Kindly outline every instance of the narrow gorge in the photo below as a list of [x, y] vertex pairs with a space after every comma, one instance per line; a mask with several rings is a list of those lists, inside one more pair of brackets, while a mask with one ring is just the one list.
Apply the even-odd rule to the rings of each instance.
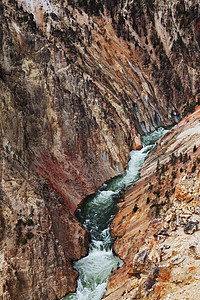
[[[177, 201], [190, 197], [193, 212], [188, 218], [196, 217], [199, 198], [199, 155], [200, 53], [200, 14], [199, 1], [181, 0], [174, 1], [142, 0], [129, 1], [111, 0], [86, 0], [76, 1], [58, 0], [0, 0], [0, 147], [1, 151], [0, 222], [0, 299], [60, 299], [68, 293], [76, 292], [78, 273], [71, 264], [88, 254], [90, 234], [76, 218], [75, 213], [84, 199], [98, 190], [102, 184], [115, 177], [124, 174], [130, 159], [130, 151], [142, 149], [142, 137], [161, 127], [175, 125], [168, 135], [159, 141], [142, 168], [139, 182], [128, 189], [119, 205], [119, 210], [111, 225], [112, 236], [116, 239], [113, 250], [124, 262], [123, 266], [111, 274], [104, 299], [145, 299], [149, 294], [152, 300], [165, 295], [155, 289], [161, 271], [148, 269], [150, 265], [163, 269], [158, 263], [147, 259], [150, 252], [145, 246], [148, 226], [155, 228], [167, 212], [180, 206]], [[134, 263], [139, 262], [134, 256], [142, 251], [143, 246], [147, 252], [142, 267], [147, 273], [137, 272]], [[150, 288], [145, 290], [143, 279], [152, 271]], [[166, 288], [175, 293], [179, 291], [172, 279]], [[163, 175], [170, 180], [174, 179], [169, 188], [164, 182]], [[175, 159], [181, 174], [169, 164]], [[181, 190], [181, 184], [194, 187], [190, 192], [185, 188]], [[151, 180], [154, 190], [146, 190]], [[133, 210], [136, 204], [139, 209], [133, 214], [129, 209]], [[158, 175], [167, 165], [169, 170]], [[197, 223], [193, 233], [198, 234]], [[161, 199], [168, 190], [166, 200]], [[183, 163], [186, 152], [189, 158]]]

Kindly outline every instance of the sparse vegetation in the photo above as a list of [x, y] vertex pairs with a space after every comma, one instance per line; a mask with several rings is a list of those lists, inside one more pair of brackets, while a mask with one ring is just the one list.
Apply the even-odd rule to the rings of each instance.
[[197, 105], [200, 105], [200, 96], [198, 96], [197, 101]]
[[162, 165], [161, 169], [161, 173], [162, 175], [165, 171], [165, 165]]
[[179, 91], [183, 90], [182, 89], [182, 85], [179, 77], [175, 82], [174, 80], [174, 87]]
[[196, 163], [194, 163], [192, 167], [192, 168], [191, 172], [194, 173], [196, 169]]
[[29, 240], [34, 236], [32, 232], [28, 231], [26, 234], [26, 238]]
[[197, 146], [195, 145], [194, 145], [193, 150], [194, 154], [197, 150]]
[[32, 219], [28, 219], [26, 222], [26, 225], [31, 226], [33, 225], [33, 220]]
[[22, 241], [23, 246], [24, 245], [27, 243], [27, 239], [26, 238], [22, 238], [21, 243]]
[[175, 165], [177, 161], [177, 158], [174, 153], [170, 156], [172, 157], [170, 159], [171, 165]]
[[133, 209], [133, 213], [137, 212], [137, 211], [139, 208], [137, 204], [136, 203]]
[[185, 109], [185, 112], [186, 114], [194, 112], [196, 104], [197, 103], [188, 103]]
[[160, 163], [158, 159], [157, 164], [156, 172], [157, 171], [158, 172], [160, 167]]
[[150, 181], [148, 189], [151, 190], [152, 190], [153, 186], [151, 182]]
[[182, 151], [179, 156], [179, 159], [181, 163], [183, 159]]
[[29, 240], [34, 236], [32, 232], [29, 230], [25, 233], [25, 237], [24, 238], [23, 229], [22, 225], [23, 226], [25, 227], [26, 225], [28, 226], [32, 226], [34, 224], [32, 219], [27, 219], [29, 220], [25, 221], [21, 219], [19, 219], [16, 224], [15, 228], [16, 232], [16, 244], [19, 245], [20, 243], [24, 245], [28, 242], [26, 241]]
[[168, 200], [169, 198], [169, 191], [167, 190], [166, 189], [165, 196]]
[[186, 152], [183, 159], [183, 163], [186, 163], [188, 159], [187, 153]]
[[160, 189], [159, 188], [155, 191], [153, 191], [153, 195], [154, 193], [159, 199], [160, 195]]
[[172, 173], [172, 177], [174, 180], [177, 176], [177, 171], [173, 170]]

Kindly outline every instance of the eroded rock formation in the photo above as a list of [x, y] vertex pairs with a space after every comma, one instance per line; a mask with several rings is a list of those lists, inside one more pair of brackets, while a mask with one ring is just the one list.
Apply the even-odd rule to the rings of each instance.
[[199, 240], [200, 234], [199, 230], [200, 186], [199, 166], [200, 162], [200, 106], [193, 114], [185, 118], [162, 138], [148, 157], [141, 171], [142, 178], [127, 190], [125, 197], [119, 205], [119, 210], [111, 225], [112, 234], [116, 239], [114, 246], [114, 251], [125, 263], [122, 267], [112, 273], [109, 279], [106, 293], [103, 299], [173, 299], [181, 297], [183, 299], [194, 299], [199, 298], [199, 261], [200, 257]]
[[78, 272], [72, 269], [71, 262], [78, 259], [87, 254], [87, 250], [89, 242], [89, 235], [77, 220], [69, 211], [61, 197], [49, 187], [49, 184], [31, 172], [23, 160], [19, 157], [15, 157], [8, 151], [2, 152], [1, 177], [0, 228], [0, 243], [1, 247], [0, 256], [0, 272], [1, 276], [0, 285], [0, 291], [1, 299], [55, 299], [63, 297], [67, 292], [74, 291], [76, 287], [75, 283], [78, 276]]
[[[133, 1], [94, 1], [0, 0], [0, 98], [1, 184], [0, 251], [2, 259], [2, 277], [0, 293], [6, 299], [12, 298], [20, 290], [21, 296], [34, 299], [45, 297], [51, 299], [62, 296], [67, 292], [75, 289], [76, 272], [70, 267], [70, 262], [79, 258], [87, 252], [88, 235], [72, 214], [84, 197], [96, 191], [101, 184], [112, 177], [123, 173], [129, 159], [130, 150], [142, 147], [140, 134], [147, 133], [158, 127], [173, 124], [194, 107], [199, 100], [199, 1]], [[46, 243], [53, 260], [42, 260], [40, 264], [41, 275], [37, 278], [38, 249], [47, 256], [42, 248]], [[30, 235], [26, 225], [27, 219], [32, 219], [33, 223]], [[47, 270], [53, 270], [49, 281], [44, 282], [48, 276]], [[12, 279], [9, 284], [5, 284], [9, 273]], [[35, 209], [35, 214], [30, 218], [31, 206]], [[3, 260], [8, 267], [3, 268]], [[14, 229], [18, 223], [20, 229]], [[29, 275], [32, 279], [28, 284]], [[31, 238], [27, 240], [26, 233]]]

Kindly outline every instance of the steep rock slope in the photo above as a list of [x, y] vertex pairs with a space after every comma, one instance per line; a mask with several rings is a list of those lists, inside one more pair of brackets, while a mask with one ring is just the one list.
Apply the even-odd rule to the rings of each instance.
[[[179, 120], [183, 112], [198, 100], [199, 70], [198, 19], [198, 1], [189, 6], [189, 1], [181, 4], [155, 2], [149, 11], [146, 1], [123, 7], [116, 4], [113, 17], [110, 16], [111, 12], [103, 5], [101, 16], [92, 16], [85, 3], [84, 8], [88, 14], [81, 10], [81, 1], [72, 6], [66, 1], [18, 1], [4, 1], [1, 6], [1, 89], [5, 92], [1, 93], [4, 115], [3, 124], [4, 146], [10, 144], [14, 150], [20, 150], [31, 159], [32, 166], [50, 181], [56, 190], [62, 195], [71, 211], [75, 210], [80, 201], [87, 195], [95, 191], [103, 181], [123, 172], [129, 158], [129, 151], [142, 146], [137, 132], [142, 133], [151, 131], [160, 125], [167, 125]], [[190, 22], [190, 27], [185, 25], [185, 14]], [[128, 41], [122, 38], [121, 34], [128, 35]]]
[[200, 106], [193, 114], [185, 118], [162, 138], [158, 142], [155, 148], [147, 158], [141, 172], [141, 179], [127, 190], [125, 197], [119, 205], [119, 210], [111, 225], [112, 234], [116, 239], [114, 246], [114, 250], [125, 263], [121, 268], [113, 272], [109, 279], [107, 291], [103, 299], [174, 299], [179, 298], [181, 293], [181, 299], [197, 299], [199, 295], [199, 261], [200, 257], [198, 240], [200, 235], [199, 229], [200, 187], [200, 176], [199, 172], [200, 156]]
[[71, 265], [71, 261], [79, 259], [87, 254], [89, 239], [89, 235], [77, 220], [69, 211], [61, 197], [49, 187], [49, 184], [42, 179], [32, 173], [25, 162], [17, 154], [13, 154], [8, 149], [2, 152], [0, 171], [1, 176], [0, 215], [0, 299], [57, 299], [62, 297], [68, 292], [75, 291], [78, 272], [74, 270]]
[[[0, 246], [3, 275], [0, 295], [6, 299], [13, 298], [20, 290], [20, 296], [35, 299], [44, 297], [53, 299], [75, 289], [76, 272], [71, 269], [70, 262], [79, 258], [87, 252], [88, 235], [77, 221], [72, 214], [85, 196], [94, 192], [104, 181], [123, 172], [129, 159], [129, 150], [141, 148], [140, 134], [152, 131], [159, 126], [169, 125], [177, 121], [199, 101], [199, 1], [169, 1], [165, 3], [161, 1], [100, 1], [0, 0], [0, 95], [1, 187], [1, 242]], [[26, 223], [29, 218], [43, 230], [33, 227], [33, 235], [27, 231]], [[37, 278], [38, 252], [39, 247], [44, 258], [40, 265], [41, 275]], [[42, 249], [46, 239], [53, 261], [46, 259], [47, 255]], [[30, 217], [32, 206], [36, 212], [34, 216]], [[26, 247], [32, 250], [33, 256], [29, 255]], [[50, 281], [47, 270], [52, 270]], [[5, 280], [10, 277], [9, 286]], [[41, 207], [36, 204], [41, 201]], [[37, 216], [42, 216], [43, 221]]]

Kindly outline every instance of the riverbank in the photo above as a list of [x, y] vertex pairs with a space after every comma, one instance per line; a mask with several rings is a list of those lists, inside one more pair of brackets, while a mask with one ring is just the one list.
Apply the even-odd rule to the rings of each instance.
[[140, 172], [142, 178], [127, 189], [126, 193], [119, 205], [119, 210], [111, 224], [112, 235], [116, 240], [114, 246], [114, 251], [124, 262], [123, 266], [113, 272], [108, 281], [107, 290], [103, 299], [109, 300], [114, 299], [156, 299], [160, 297], [164, 299], [178, 299], [182, 291], [181, 299], [195, 299], [199, 297], [198, 281], [200, 277], [199, 268], [200, 251], [198, 241], [200, 234], [198, 230], [200, 199], [200, 180], [199, 176], [200, 148], [200, 107], [197, 107], [194, 113], [185, 118], [168, 132], [157, 144], [146, 160]]

